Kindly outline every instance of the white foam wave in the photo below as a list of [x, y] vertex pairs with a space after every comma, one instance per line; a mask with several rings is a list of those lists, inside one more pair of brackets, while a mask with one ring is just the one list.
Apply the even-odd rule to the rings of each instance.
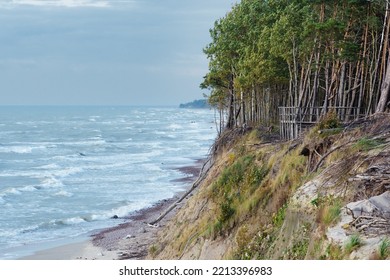
[[54, 176], [63, 177], [67, 177], [67, 176], [83, 172], [84, 169], [81, 167], [69, 167], [67, 168], [66, 168], [54, 171], [53, 174]]
[[98, 145], [103, 145], [108, 143], [103, 139], [99, 138], [96, 139], [89, 139], [86, 141], [78, 141], [66, 143], [64, 144], [69, 144], [73, 146], [88, 146], [93, 145], [97, 146]]
[[58, 164], [54, 163], [50, 163], [52, 164], [43, 165], [35, 168], [35, 169], [46, 170], [53, 170], [61, 168]]
[[112, 218], [113, 216], [117, 216], [120, 218], [126, 217], [127, 216], [135, 211], [151, 206], [149, 202], [143, 201], [139, 201], [136, 203], [132, 203], [115, 208], [98, 215], [93, 215], [91, 216], [92, 220], [103, 220]]
[[168, 126], [169, 129], [174, 131], [180, 129], [181, 129], [184, 127], [178, 124], [172, 124]]
[[43, 150], [47, 148], [46, 146], [41, 146], [43, 145], [37, 146], [23, 146], [17, 145], [19, 146], [0, 146], [0, 153], [8, 153], [25, 154], [29, 154], [33, 152], [35, 150]]
[[50, 188], [53, 187], [62, 187], [64, 186], [62, 182], [58, 179], [52, 176], [50, 176], [43, 178], [41, 181], [41, 185], [44, 187]]
[[72, 217], [74, 218], [69, 218], [59, 221], [60, 224], [69, 225], [79, 224], [88, 221], [84, 218], [80, 217]]
[[73, 194], [64, 190], [62, 190], [58, 192], [54, 195], [56, 196], [65, 197], [72, 197], [73, 195]]
[[32, 153], [32, 147], [24, 146], [12, 146], [8, 147], [0, 147], [0, 153], [10, 153], [25, 154]]
[[3, 197], [10, 195], [18, 195], [22, 194], [22, 192], [16, 188], [7, 188], [9, 189], [5, 189], [2, 194]]
[[122, 218], [127, 216], [134, 211], [139, 210], [150, 205], [147, 203], [138, 202], [140, 203], [127, 205], [96, 214], [92, 214], [83, 216], [79, 216], [61, 219], [51, 220], [49, 225], [75, 225], [83, 223], [97, 221], [101, 221], [111, 219], [115, 216]]
[[11, 187], [6, 189], [0, 193], [0, 202], [5, 203], [4, 197], [5, 198], [11, 195], [20, 195], [25, 192], [29, 192], [36, 191], [37, 189], [36, 187], [32, 186], [27, 186], [19, 188], [15, 187]]
[[35, 191], [38, 189], [34, 186], [26, 186], [22, 188], [19, 190], [22, 192], [30, 192]]

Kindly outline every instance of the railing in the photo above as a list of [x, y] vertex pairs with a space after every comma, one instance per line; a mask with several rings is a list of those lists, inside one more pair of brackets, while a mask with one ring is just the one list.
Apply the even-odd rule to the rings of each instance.
[[298, 137], [302, 131], [303, 128], [314, 125], [320, 121], [322, 117], [328, 112], [332, 111], [336, 114], [338, 118], [342, 123], [346, 123], [360, 118], [366, 115], [361, 113], [361, 108], [355, 107], [328, 107], [326, 111], [323, 107], [279, 107], [280, 133], [281, 138], [288, 140], [294, 139]]

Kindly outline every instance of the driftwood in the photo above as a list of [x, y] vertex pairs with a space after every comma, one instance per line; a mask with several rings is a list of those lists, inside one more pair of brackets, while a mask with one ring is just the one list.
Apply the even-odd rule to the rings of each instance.
[[382, 234], [390, 232], [390, 222], [389, 220], [384, 218], [377, 215], [373, 216], [367, 215], [361, 215], [353, 220], [350, 224], [350, 225], [354, 227], [358, 232], [368, 234], [375, 234], [382, 233]]
[[209, 157], [202, 167], [198, 177], [196, 181], [193, 183], [191, 188], [186, 192], [176, 201], [169, 207], [157, 218], [149, 223], [148, 224], [149, 226], [156, 227], [158, 222], [159, 222], [169, 213], [174, 209], [187, 197], [196, 189], [203, 180], [205, 177], [208, 171], [213, 165], [213, 160], [212, 156], [209, 156]]

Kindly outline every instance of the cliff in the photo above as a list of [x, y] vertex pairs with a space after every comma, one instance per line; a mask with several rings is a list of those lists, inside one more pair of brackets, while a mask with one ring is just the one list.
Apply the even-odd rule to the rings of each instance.
[[150, 247], [148, 258], [155, 259], [390, 259], [390, 176], [390, 115], [381, 114], [337, 128], [327, 129], [327, 122], [335, 121], [326, 119], [294, 141], [281, 141], [265, 128], [251, 128], [226, 131], [214, 144], [213, 163], [200, 184], [180, 206], [180, 210], [158, 234], [158, 241]]

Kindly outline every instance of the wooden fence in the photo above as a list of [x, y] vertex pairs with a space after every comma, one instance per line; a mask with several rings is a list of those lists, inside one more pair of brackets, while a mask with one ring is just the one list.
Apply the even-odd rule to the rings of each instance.
[[279, 107], [280, 134], [281, 138], [287, 140], [291, 140], [297, 138], [303, 130], [308, 127], [312, 126], [319, 122], [326, 112], [334, 111], [341, 123], [347, 123], [365, 116], [366, 115], [361, 113], [361, 109], [357, 107], [330, 107], [326, 110], [322, 107], [307, 107], [303, 108], [299, 107]]

